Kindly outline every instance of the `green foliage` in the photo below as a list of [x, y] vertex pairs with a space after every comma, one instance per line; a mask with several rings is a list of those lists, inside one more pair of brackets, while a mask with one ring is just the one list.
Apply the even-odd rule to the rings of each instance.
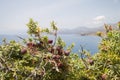
[[[117, 30], [113, 30], [111, 26], [105, 24], [106, 33], [105, 33], [104, 37], [101, 32], [96, 33], [103, 39], [99, 45], [99, 52], [92, 56], [90, 54], [88, 51], [84, 50], [82, 45], [79, 54], [80, 52], [80, 57], [76, 54], [71, 52], [73, 47], [74, 47], [74, 44], [72, 44], [66, 48], [65, 42], [59, 37], [58, 38], [57, 33], [58, 29], [54, 21], [51, 24], [51, 29], [47, 28], [43, 29], [39, 27], [38, 23], [30, 19], [29, 23], [27, 24], [28, 28], [28, 33], [31, 37], [27, 39], [23, 39], [25, 44], [21, 44], [18, 42], [14, 41], [6, 42], [5, 38], [2, 45], [0, 45], [0, 79], [3, 80], [120, 80], [120, 42], [120, 33], [119, 29]], [[56, 38], [54, 40], [50, 40], [47, 35], [42, 34], [44, 33], [51, 34]]]
[[52, 21], [51, 24], [51, 28], [56, 31], [58, 30], [58, 29], [54, 21]]
[[[8, 44], [5, 39], [3, 45], [0, 45], [0, 79], [5, 80], [43, 80], [58, 80], [56, 79], [62, 80], [66, 80], [68, 77], [71, 70], [69, 69], [71, 68], [70, 64], [69, 64], [71, 60], [69, 55], [70, 53], [70, 52], [64, 49], [65, 45], [65, 42], [59, 37], [57, 40], [57, 30], [58, 30], [54, 22], [51, 23], [51, 25], [52, 29], [44, 28], [46, 29], [42, 29], [37, 25], [39, 24], [31, 19], [27, 25], [28, 27], [28, 33], [30, 36], [30, 38], [23, 40], [26, 40], [24, 45], [14, 41], [10, 41]], [[47, 36], [42, 34], [43, 33], [54, 33], [55, 39], [53, 44], [53, 40], [50, 40]]]
[[96, 71], [97, 71], [97, 74], [99, 71], [98, 78], [99, 76], [104, 74], [106, 76], [106, 80], [119, 80], [120, 78], [120, 42], [119, 44], [120, 40], [120, 33], [119, 29], [117, 30], [112, 29], [112, 26], [106, 25], [105, 24], [106, 32], [105, 36], [102, 36], [102, 40], [100, 44], [99, 45], [99, 53], [94, 56], [93, 55], [95, 62], [94, 66]]
[[120, 22], [118, 22], [118, 27], [120, 31]]
[[27, 25], [29, 29], [28, 32], [30, 34], [37, 34], [39, 32], [38, 27], [39, 29], [38, 24], [38, 23], [33, 21], [33, 19], [30, 19], [29, 23]]
[[106, 36], [108, 36], [101, 41], [103, 42], [101, 42], [99, 47], [101, 52], [104, 53], [110, 53], [119, 54], [120, 56], [120, 42], [119, 44], [120, 40], [120, 31], [118, 30], [113, 30], [108, 33], [106, 33]]

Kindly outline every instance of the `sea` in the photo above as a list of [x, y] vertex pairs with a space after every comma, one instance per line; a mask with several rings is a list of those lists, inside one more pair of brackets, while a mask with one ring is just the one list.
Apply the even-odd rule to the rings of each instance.
[[[98, 46], [101, 40], [101, 38], [97, 36], [92, 36], [94, 35], [90, 36], [91, 35], [87, 36], [83, 36], [75, 34], [59, 34], [58, 36], [62, 38], [62, 39], [66, 44], [66, 46], [68, 46], [72, 44], [73, 42], [75, 45], [72, 51], [73, 52], [79, 54], [79, 50], [81, 50], [80, 46], [81, 46], [86, 50], [89, 52], [90, 52], [91, 55], [93, 55], [98, 52]], [[17, 42], [21, 42], [21, 39], [17, 37], [19, 36], [17, 35], [0, 35], [0, 46], [2, 43], [2, 41], [5, 37], [8, 42], [11, 40], [16, 40]], [[18, 35], [23, 38], [27, 38], [29, 36], [25, 35]], [[50, 35], [48, 35], [50, 39], [53, 39], [54, 41], [54, 36]]]

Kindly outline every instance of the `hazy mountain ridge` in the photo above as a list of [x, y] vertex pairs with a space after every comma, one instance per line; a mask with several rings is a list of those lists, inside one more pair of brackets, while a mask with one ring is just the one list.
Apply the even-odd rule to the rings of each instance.
[[[86, 35], [92, 35], [97, 34], [95, 33], [99, 31], [104, 32], [105, 30], [104, 25], [94, 28], [96, 27], [93, 28], [90, 28], [86, 26], [80, 26], [72, 29], [66, 28], [60, 29], [58, 30], [58, 34], [73, 34]], [[12, 31], [15, 33], [8, 33], [10, 32], [6, 33], [0, 33], [0, 35], [27, 35], [26, 31], [27, 32], [26, 30], [20, 30], [18, 31]], [[108, 24], [110, 25], [114, 28], [116, 28], [117, 25], [115, 24]]]
[[[90, 28], [83, 26], [78, 27], [73, 29], [63, 29], [59, 30], [59, 32], [57, 33], [64, 34], [74, 34], [87, 35], [96, 34], [96, 32], [101, 31], [101, 32], [105, 32], [105, 30], [104, 25], [99, 27], [94, 28]], [[108, 24], [110, 25], [114, 28], [116, 28], [116, 24]]]

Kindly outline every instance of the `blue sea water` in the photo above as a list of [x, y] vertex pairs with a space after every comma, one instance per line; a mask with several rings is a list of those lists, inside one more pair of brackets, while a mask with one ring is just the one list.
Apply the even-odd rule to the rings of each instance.
[[[91, 54], [95, 54], [98, 50], [98, 44], [100, 43], [101, 39], [100, 37], [94, 36], [82, 36], [74, 34], [70, 35], [72, 34], [60, 34], [62, 35], [57, 35], [59, 36], [65, 41], [67, 46], [68, 46], [72, 43], [76, 44], [75, 45], [73, 49], [73, 52], [78, 53], [79, 49], [80, 49], [80, 45], [82, 45], [84, 49], [88, 50]], [[2, 44], [2, 39], [5, 38], [7, 39], [7, 41], [13, 40], [20, 41], [20, 40], [17, 36], [9, 35], [0, 35], [0, 44]], [[54, 37], [52, 36], [48, 37], [54, 40]], [[21, 36], [24, 38], [26, 38], [26, 36]]]
[[100, 37], [96, 36], [87, 36], [73, 35], [61, 35], [61, 36], [68, 46], [69, 45], [72, 43], [75, 43], [75, 47], [73, 48], [73, 52], [74, 52], [78, 53], [80, 49], [80, 45], [82, 45], [84, 49], [88, 50], [91, 54], [96, 54], [94, 53], [98, 52], [98, 44], [100, 43], [101, 39]]

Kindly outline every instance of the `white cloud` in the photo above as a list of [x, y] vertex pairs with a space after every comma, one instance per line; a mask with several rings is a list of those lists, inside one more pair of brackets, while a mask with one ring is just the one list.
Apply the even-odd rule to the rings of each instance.
[[104, 21], [106, 17], [104, 16], [98, 16], [94, 18], [93, 19], [93, 24], [102, 24]]
[[98, 16], [93, 19], [96, 21], [101, 21], [105, 19], [105, 16]]

